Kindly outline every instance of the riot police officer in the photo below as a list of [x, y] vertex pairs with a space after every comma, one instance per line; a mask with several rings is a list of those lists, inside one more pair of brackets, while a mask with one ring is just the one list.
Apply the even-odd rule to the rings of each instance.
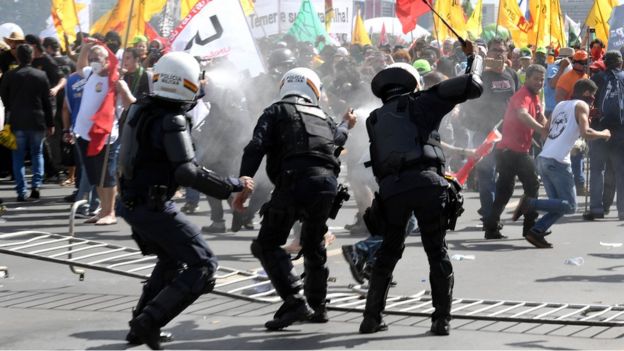
[[[261, 208], [262, 224], [258, 236], [252, 243], [251, 252], [259, 260], [277, 292], [284, 302], [275, 314], [274, 319], [266, 323], [265, 327], [270, 330], [279, 330], [297, 321], [306, 320], [319, 323], [327, 322], [327, 314], [325, 306], [328, 273], [324, 236], [328, 228], [326, 224], [337, 190], [337, 176], [339, 172], [339, 163], [335, 150], [346, 142], [348, 131], [355, 123], [355, 116], [350, 112], [345, 114], [339, 127], [319, 106], [321, 95], [321, 83], [318, 75], [308, 68], [295, 68], [285, 73], [280, 84], [280, 100], [264, 110], [255, 127], [252, 139], [245, 148], [241, 163], [240, 176], [254, 177], [265, 154], [267, 155], [266, 166], [268, 177], [275, 186], [270, 200]], [[281, 246], [285, 244], [292, 226], [298, 219], [302, 222], [301, 244], [304, 261], [305, 279], [303, 285], [300, 276], [296, 274], [289, 255]], [[238, 194], [234, 201], [234, 207], [240, 209], [248, 194]]]
[[134, 310], [127, 339], [131, 343], [145, 343], [152, 349], [160, 348], [159, 330], [203, 294], [212, 291], [215, 283], [214, 274], [218, 266], [216, 258], [200, 234], [200, 229], [189, 221], [174, 205], [171, 199], [179, 186], [191, 187], [216, 198], [225, 199], [233, 192], [253, 190], [253, 181], [249, 178], [222, 178], [195, 163], [193, 147], [191, 141], [189, 119], [184, 115], [194, 104], [199, 88], [200, 67], [191, 55], [180, 52], [173, 52], [162, 57], [154, 66], [154, 93], [130, 107], [122, 133], [119, 172], [120, 198], [117, 211], [131, 226], [133, 237], [144, 254], [154, 254], [158, 256], [157, 263]]
[[450, 185], [443, 176], [444, 160], [438, 129], [442, 119], [457, 104], [480, 96], [482, 89], [480, 77], [481, 67], [480, 60], [474, 59], [472, 44], [468, 42], [464, 49], [469, 58], [469, 67], [466, 75], [450, 79], [423, 91], [419, 74], [412, 66], [402, 63], [392, 64], [375, 75], [371, 83], [373, 94], [382, 100], [383, 106], [373, 111], [367, 121], [366, 125], [369, 136], [372, 169], [380, 188], [371, 206], [364, 215], [364, 219], [371, 233], [382, 233], [383, 239], [372, 270], [363, 321], [360, 326], [359, 333], [373, 333], [388, 329], [381, 318], [395, 266], [403, 253], [406, 226], [412, 213], [416, 216], [421, 233], [422, 242], [429, 261], [433, 309], [431, 331], [438, 335], [448, 335], [453, 283], [453, 269], [447, 253], [445, 235], [449, 220], [455, 215], [449, 211], [449, 193]]

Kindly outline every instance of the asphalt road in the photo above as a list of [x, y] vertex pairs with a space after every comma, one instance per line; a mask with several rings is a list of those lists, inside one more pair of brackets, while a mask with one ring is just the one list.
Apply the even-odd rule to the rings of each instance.
[[[176, 341], [165, 345], [168, 349], [525, 349], [622, 349], [624, 344], [624, 327], [575, 326], [495, 321], [453, 320], [451, 336], [438, 337], [428, 334], [429, 322], [425, 317], [388, 316], [390, 331], [361, 336], [357, 331], [361, 318], [359, 313], [331, 311], [329, 324], [298, 324], [280, 332], [267, 333], [263, 326], [279, 305], [244, 301], [211, 294], [203, 297], [164, 329], [175, 333]], [[510, 239], [491, 241], [484, 240], [477, 215], [478, 195], [469, 191], [466, 195], [466, 212], [459, 220], [457, 230], [447, 235], [450, 254], [474, 255], [474, 260], [453, 261], [455, 270], [455, 297], [480, 299], [616, 305], [624, 304], [624, 247], [604, 246], [624, 242], [624, 222], [618, 221], [615, 207], [608, 219], [593, 222], [583, 222], [580, 213], [567, 217], [555, 226], [549, 239], [554, 249], [537, 250], [521, 238], [521, 224], [509, 222], [510, 210], [504, 215], [506, 225], [503, 231]], [[0, 266], [8, 266], [9, 276], [0, 279], [0, 349], [126, 349], [124, 339], [130, 314], [141, 288], [140, 280], [96, 271], [88, 271], [82, 282], [63, 265], [0, 254]], [[52, 184], [43, 185], [41, 200], [36, 203], [16, 203], [12, 182], [0, 179], [0, 198], [4, 199], [8, 210], [0, 224], [0, 234], [26, 230], [37, 230], [61, 234], [67, 234], [69, 205], [61, 199], [72, 190]], [[395, 271], [397, 286], [391, 289], [390, 295], [410, 295], [429, 288], [427, 261], [418, 236], [409, 236], [404, 254]], [[251, 270], [259, 268], [259, 264], [249, 251], [249, 244], [257, 232], [257, 224], [255, 230], [205, 236], [223, 266]], [[355, 205], [351, 200], [341, 211], [337, 219], [329, 224], [337, 239], [329, 248], [330, 275], [336, 279], [329, 287], [339, 289], [354, 283], [340, 253], [340, 246], [365, 238], [365, 234], [351, 235], [342, 227], [354, 220]], [[134, 247], [127, 225], [121, 221], [116, 225], [101, 227], [85, 224], [77, 225], [77, 237]], [[191, 217], [199, 225], [209, 225], [208, 203], [202, 199], [200, 212]], [[579, 266], [564, 264], [565, 259], [583, 256], [584, 263]], [[229, 226], [231, 215], [228, 211], [226, 218]], [[584, 198], [579, 198], [581, 211]]]

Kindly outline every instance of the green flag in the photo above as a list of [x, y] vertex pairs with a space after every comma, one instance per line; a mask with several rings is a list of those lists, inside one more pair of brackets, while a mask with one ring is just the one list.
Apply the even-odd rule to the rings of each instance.
[[[330, 39], [313, 6], [309, 0], [304, 0], [302, 3], [294, 23], [289, 30], [287, 34], [294, 36], [299, 41], [309, 42], [316, 46], [317, 37], [321, 36], [325, 38], [325, 43], [330, 43]], [[325, 44], [319, 43], [319, 49]]]

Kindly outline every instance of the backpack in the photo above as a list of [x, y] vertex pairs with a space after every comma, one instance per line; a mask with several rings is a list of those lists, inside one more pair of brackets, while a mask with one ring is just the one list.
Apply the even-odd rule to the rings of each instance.
[[624, 126], [624, 73], [622, 72], [607, 71], [605, 74], [604, 90], [600, 101], [599, 102], [599, 107], [602, 115], [601, 124], [606, 127], [611, 126]]

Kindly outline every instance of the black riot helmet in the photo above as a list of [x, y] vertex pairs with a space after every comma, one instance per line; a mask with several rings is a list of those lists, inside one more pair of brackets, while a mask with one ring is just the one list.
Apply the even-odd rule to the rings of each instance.
[[282, 75], [289, 70], [296, 67], [296, 61], [297, 59], [293, 51], [287, 48], [279, 48], [272, 51], [268, 60], [269, 68], [272, 72]]
[[414, 92], [422, 89], [423, 85], [422, 79], [419, 73], [413, 66], [406, 63], [394, 63], [377, 73], [373, 78], [371, 82], [371, 88], [374, 95], [384, 101], [388, 98], [394, 95]]

